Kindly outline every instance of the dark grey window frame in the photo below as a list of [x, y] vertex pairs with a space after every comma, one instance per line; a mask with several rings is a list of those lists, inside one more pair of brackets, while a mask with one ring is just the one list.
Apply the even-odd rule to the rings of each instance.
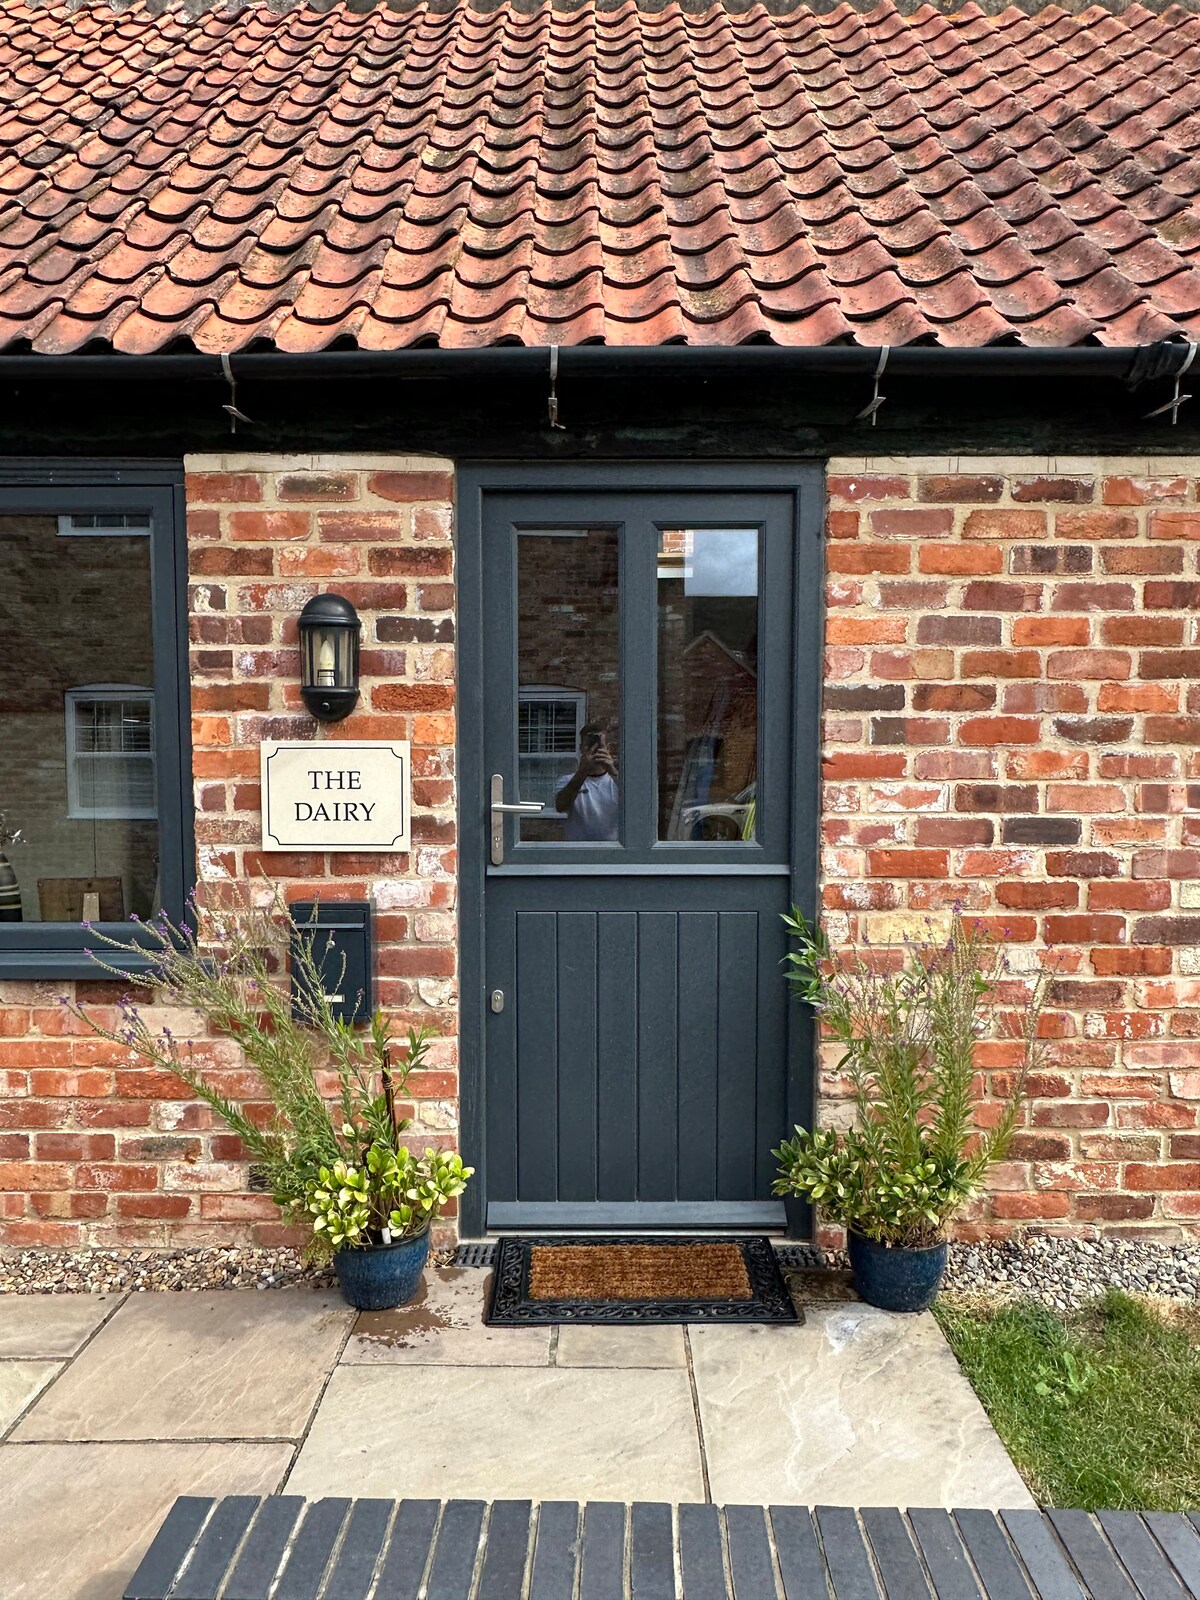
[[[0, 463], [0, 514], [41, 513], [49, 515], [98, 511], [150, 512], [151, 578], [155, 680], [160, 888], [163, 909], [176, 922], [184, 918], [195, 875], [188, 661], [187, 554], [182, 467], [155, 462], [29, 461]], [[134, 975], [151, 967], [151, 952], [126, 956], [104, 951], [103, 944], [81, 924], [0, 923], [0, 979], [101, 979], [105, 976], [85, 952], [95, 946], [112, 964]], [[138, 938], [138, 923], [98, 924], [99, 931], [132, 942]]]

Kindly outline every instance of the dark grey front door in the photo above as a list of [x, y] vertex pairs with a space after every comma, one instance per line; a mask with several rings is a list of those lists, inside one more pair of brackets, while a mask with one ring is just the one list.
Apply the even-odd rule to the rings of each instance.
[[463, 1071], [475, 1073], [487, 1227], [757, 1227], [783, 1224], [783, 1204], [771, 1197], [772, 1149], [808, 1104], [793, 1015], [778, 964], [786, 949], [780, 916], [796, 893], [797, 852], [811, 841], [812, 787], [797, 772], [797, 633], [813, 638], [818, 593], [797, 593], [797, 493], [766, 489], [624, 489], [605, 485], [567, 493], [472, 489], [465, 498], [460, 556], [468, 628], [476, 578], [481, 638], [477, 736], [463, 763], [478, 806], [483, 919], [480, 964], [463, 963], [483, 1016]]

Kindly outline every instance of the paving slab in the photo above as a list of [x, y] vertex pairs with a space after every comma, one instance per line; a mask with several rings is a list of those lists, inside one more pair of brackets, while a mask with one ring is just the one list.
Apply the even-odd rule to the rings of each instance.
[[311, 1497], [344, 1493], [349, 1485], [360, 1496], [392, 1496], [400, 1473], [406, 1495], [413, 1498], [630, 1500], [641, 1497], [672, 1501], [704, 1498], [698, 1438], [688, 1376], [683, 1370], [412, 1366], [402, 1376], [384, 1367], [340, 1366], [332, 1377], [287, 1486], [287, 1492]]
[[47, 1294], [22, 1295], [0, 1294], [0, 1357], [56, 1358], [72, 1356], [121, 1300], [121, 1295]]
[[143, 1551], [178, 1495], [272, 1494], [288, 1466], [292, 1447], [279, 1444], [62, 1444], [0, 1445], [0, 1591], [7, 1600], [118, 1600]]
[[0, 1363], [0, 1436], [4, 1433], [37, 1395], [62, 1368], [61, 1362], [7, 1360]]
[[132, 1295], [13, 1433], [16, 1440], [218, 1439], [299, 1438], [355, 1316], [336, 1294], [299, 1289]]
[[809, 1306], [804, 1326], [692, 1327], [689, 1331], [712, 1498], [719, 1503], [1008, 1508], [1032, 1508], [1033, 1501], [931, 1315], [893, 1315], [859, 1304]]
[[560, 1326], [555, 1364], [562, 1367], [613, 1368], [686, 1368], [686, 1352], [683, 1327], [679, 1326], [607, 1326]]
[[550, 1363], [551, 1327], [488, 1327], [482, 1319], [493, 1275], [476, 1268], [427, 1269], [422, 1286], [413, 1302], [394, 1310], [360, 1314], [342, 1360], [351, 1364], [546, 1366]]

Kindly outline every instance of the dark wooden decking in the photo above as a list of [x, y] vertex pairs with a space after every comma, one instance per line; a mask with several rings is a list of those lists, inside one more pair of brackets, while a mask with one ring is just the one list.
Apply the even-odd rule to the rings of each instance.
[[178, 1499], [125, 1592], [125, 1600], [1200, 1600], [1200, 1515], [1015, 1511], [1011, 1512], [730, 1506], [576, 1503], [390, 1501], [239, 1496], [218, 1500], [190, 1497]]

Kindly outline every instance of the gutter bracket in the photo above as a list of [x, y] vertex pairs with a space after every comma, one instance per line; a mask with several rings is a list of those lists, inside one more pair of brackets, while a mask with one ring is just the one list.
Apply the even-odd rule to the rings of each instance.
[[236, 434], [238, 421], [252, 425], [252, 420], [237, 407], [237, 384], [232, 371], [231, 356], [223, 352], [220, 356], [221, 367], [229, 388], [229, 401], [222, 404], [222, 409], [228, 412], [230, 433]]
[[1186, 355], [1174, 374], [1174, 390], [1172, 398], [1162, 405], [1144, 414], [1144, 419], [1150, 419], [1171, 412], [1171, 426], [1177, 426], [1181, 406], [1192, 398], [1192, 394], [1183, 394], [1181, 387], [1183, 378], [1195, 361], [1200, 345], [1191, 341], [1187, 346]]
[[564, 426], [559, 420], [559, 403], [557, 391], [559, 356], [559, 346], [553, 343], [550, 347], [550, 383], [548, 401], [548, 419], [551, 430], [566, 431]]
[[880, 349], [878, 361], [874, 373], [872, 399], [855, 417], [854, 421], [863, 421], [869, 419], [872, 427], [876, 426], [878, 412], [887, 399], [880, 391], [880, 383], [887, 366], [890, 353], [890, 346], [884, 344]]

